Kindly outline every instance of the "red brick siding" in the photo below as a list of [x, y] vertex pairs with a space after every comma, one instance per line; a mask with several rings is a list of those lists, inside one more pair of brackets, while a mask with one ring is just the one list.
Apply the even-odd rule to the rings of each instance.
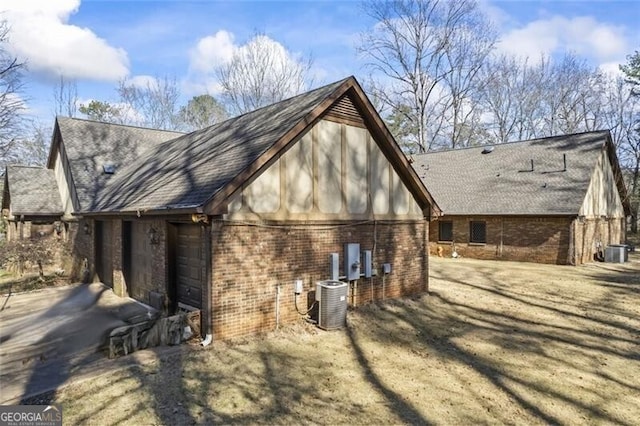
[[[95, 271], [94, 250], [94, 232], [93, 220], [89, 219], [81, 219], [77, 221], [67, 223], [68, 229], [66, 233], [66, 242], [68, 246], [68, 250], [71, 254], [70, 269], [70, 277], [75, 280], [87, 282], [93, 277]], [[85, 223], [89, 227], [85, 232]]]
[[[481, 216], [451, 216], [440, 219], [453, 221], [453, 243], [444, 243], [438, 242], [438, 222], [433, 222], [430, 231], [430, 251], [432, 255], [438, 255], [439, 251], [443, 256], [450, 257], [454, 246], [458, 254], [464, 257], [483, 259], [495, 259], [556, 264], [566, 264], [571, 262], [570, 250], [571, 230], [571, 218], [565, 217], [509, 217]], [[473, 244], [469, 242], [469, 222], [473, 221], [486, 221], [486, 244]]]
[[329, 253], [339, 253], [342, 264], [344, 243], [359, 243], [361, 251], [375, 249], [373, 260], [379, 275], [370, 279], [362, 278], [358, 281], [356, 305], [382, 299], [383, 278], [382, 273], [382, 263], [392, 263], [392, 273], [384, 278], [385, 293], [383, 297], [389, 298], [422, 293], [428, 289], [428, 255], [426, 251], [428, 224], [425, 220], [409, 222], [325, 225], [299, 224], [286, 227], [262, 227], [224, 222], [214, 222], [212, 226], [212, 325], [215, 339], [223, 339], [275, 329], [276, 323], [276, 290], [280, 285], [280, 324], [290, 323], [301, 319], [294, 306], [294, 280], [303, 279], [304, 291], [298, 298], [298, 305], [301, 311], [307, 311], [309, 293], [315, 291], [315, 282], [329, 278]]

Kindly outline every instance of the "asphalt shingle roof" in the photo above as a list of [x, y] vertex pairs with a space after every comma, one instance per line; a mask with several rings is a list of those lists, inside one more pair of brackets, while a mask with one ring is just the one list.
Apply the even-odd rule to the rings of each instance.
[[162, 142], [178, 137], [184, 133], [105, 123], [75, 118], [57, 117], [57, 121], [69, 162], [70, 170], [77, 194], [80, 211], [90, 210], [94, 206], [96, 195], [114, 175], [104, 174], [104, 165], [111, 164], [115, 167], [116, 172], [137, 160], [145, 151]]
[[326, 99], [348, 79], [345, 79], [257, 110], [160, 144], [142, 154], [137, 160], [116, 171], [114, 177], [99, 194], [97, 202], [92, 210], [107, 212], [152, 210], [201, 206], [254, 162]]
[[[445, 215], [577, 215], [584, 200], [592, 174], [609, 135], [608, 130], [583, 133], [495, 145], [492, 152], [483, 154], [484, 146], [414, 155], [413, 167]], [[563, 171], [564, 165], [563, 155], [566, 155], [566, 171]], [[533, 172], [530, 166], [533, 159]]]
[[60, 195], [53, 170], [38, 167], [24, 166], [7, 166], [7, 179], [10, 196], [11, 210], [12, 214], [17, 216], [22, 215], [33, 215], [54, 216], [61, 215], [63, 211]]

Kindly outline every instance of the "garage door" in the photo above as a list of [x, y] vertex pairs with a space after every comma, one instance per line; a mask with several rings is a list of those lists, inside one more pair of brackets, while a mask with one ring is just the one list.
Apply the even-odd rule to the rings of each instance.
[[176, 255], [176, 284], [177, 302], [197, 308], [201, 308], [202, 289], [204, 285], [205, 277], [205, 267], [203, 246], [201, 238], [200, 227], [192, 225], [179, 225], [177, 234]]

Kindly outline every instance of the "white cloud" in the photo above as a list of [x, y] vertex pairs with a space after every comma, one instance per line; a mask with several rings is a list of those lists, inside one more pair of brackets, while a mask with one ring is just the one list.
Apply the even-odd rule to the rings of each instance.
[[527, 56], [535, 60], [543, 54], [551, 55], [557, 52], [566, 51], [571, 51], [600, 63], [613, 60], [623, 56], [628, 50], [623, 28], [600, 22], [591, 17], [583, 17], [567, 18], [559, 16], [554, 16], [549, 18], [541, 19], [530, 22], [524, 27], [511, 30], [502, 36], [497, 48], [503, 52], [523, 57]]
[[505, 12], [504, 10], [490, 2], [489, 0], [480, 0], [478, 3], [479, 10], [497, 27], [502, 27], [511, 21], [512, 21], [512, 17]]
[[621, 61], [613, 61], [615, 62], [610, 62], [604, 63], [599, 65], [598, 69], [602, 72], [611, 76], [615, 78], [616, 77], [621, 77], [624, 75], [623, 74], [619, 67]]
[[193, 71], [206, 73], [211, 72], [222, 63], [228, 62], [232, 57], [236, 47], [233, 43], [234, 37], [232, 33], [224, 30], [221, 30], [214, 34], [200, 39], [194, 48], [190, 50], [190, 67]]
[[10, 28], [8, 51], [22, 60], [26, 60], [29, 70], [49, 76], [62, 76], [73, 79], [88, 79], [100, 81], [114, 81], [124, 77], [129, 73], [127, 53], [123, 50], [109, 45], [107, 41], [99, 37], [89, 29], [68, 24], [69, 17], [76, 12], [80, 6], [80, 0], [2, 0], [3, 17], [8, 21]]
[[144, 89], [149, 87], [153, 88], [157, 87], [158, 83], [157, 79], [155, 77], [148, 75], [137, 75], [129, 78], [124, 82], [129, 86], [135, 86], [133, 87]]

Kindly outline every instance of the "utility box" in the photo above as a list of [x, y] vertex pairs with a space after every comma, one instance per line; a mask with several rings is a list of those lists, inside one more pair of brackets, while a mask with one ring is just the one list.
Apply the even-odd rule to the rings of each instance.
[[370, 250], [364, 250], [363, 262], [364, 276], [366, 278], [371, 278], [372, 276], [372, 251]]
[[346, 324], [346, 319], [348, 296], [348, 284], [344, 282], [331, 280], [317, 281], [316, 288], [316, 300], [319, 304], [318, 311], [318, 326], [323, 329], [327, 330], [343, 328]]
[[346, 276], [346, 280], [350, 281], [352, 280], [356, 280], [360, 278], [360, 258], [361, 260], [360, 251], [360, 244], [356, 243], [349, 243], [345, 244], [344, 267], [344, 275]]
[[329, 256], [330, 278], [331, 280], [338, 281], [339, 279], [339, 254], [337, 253], [331, 253]]
[[614, 244], [616, 245], [610, 245], [605, 248], [605, 262], [610, 263], [623, 263], [628, 261], [628, 253], [626, 245]]

